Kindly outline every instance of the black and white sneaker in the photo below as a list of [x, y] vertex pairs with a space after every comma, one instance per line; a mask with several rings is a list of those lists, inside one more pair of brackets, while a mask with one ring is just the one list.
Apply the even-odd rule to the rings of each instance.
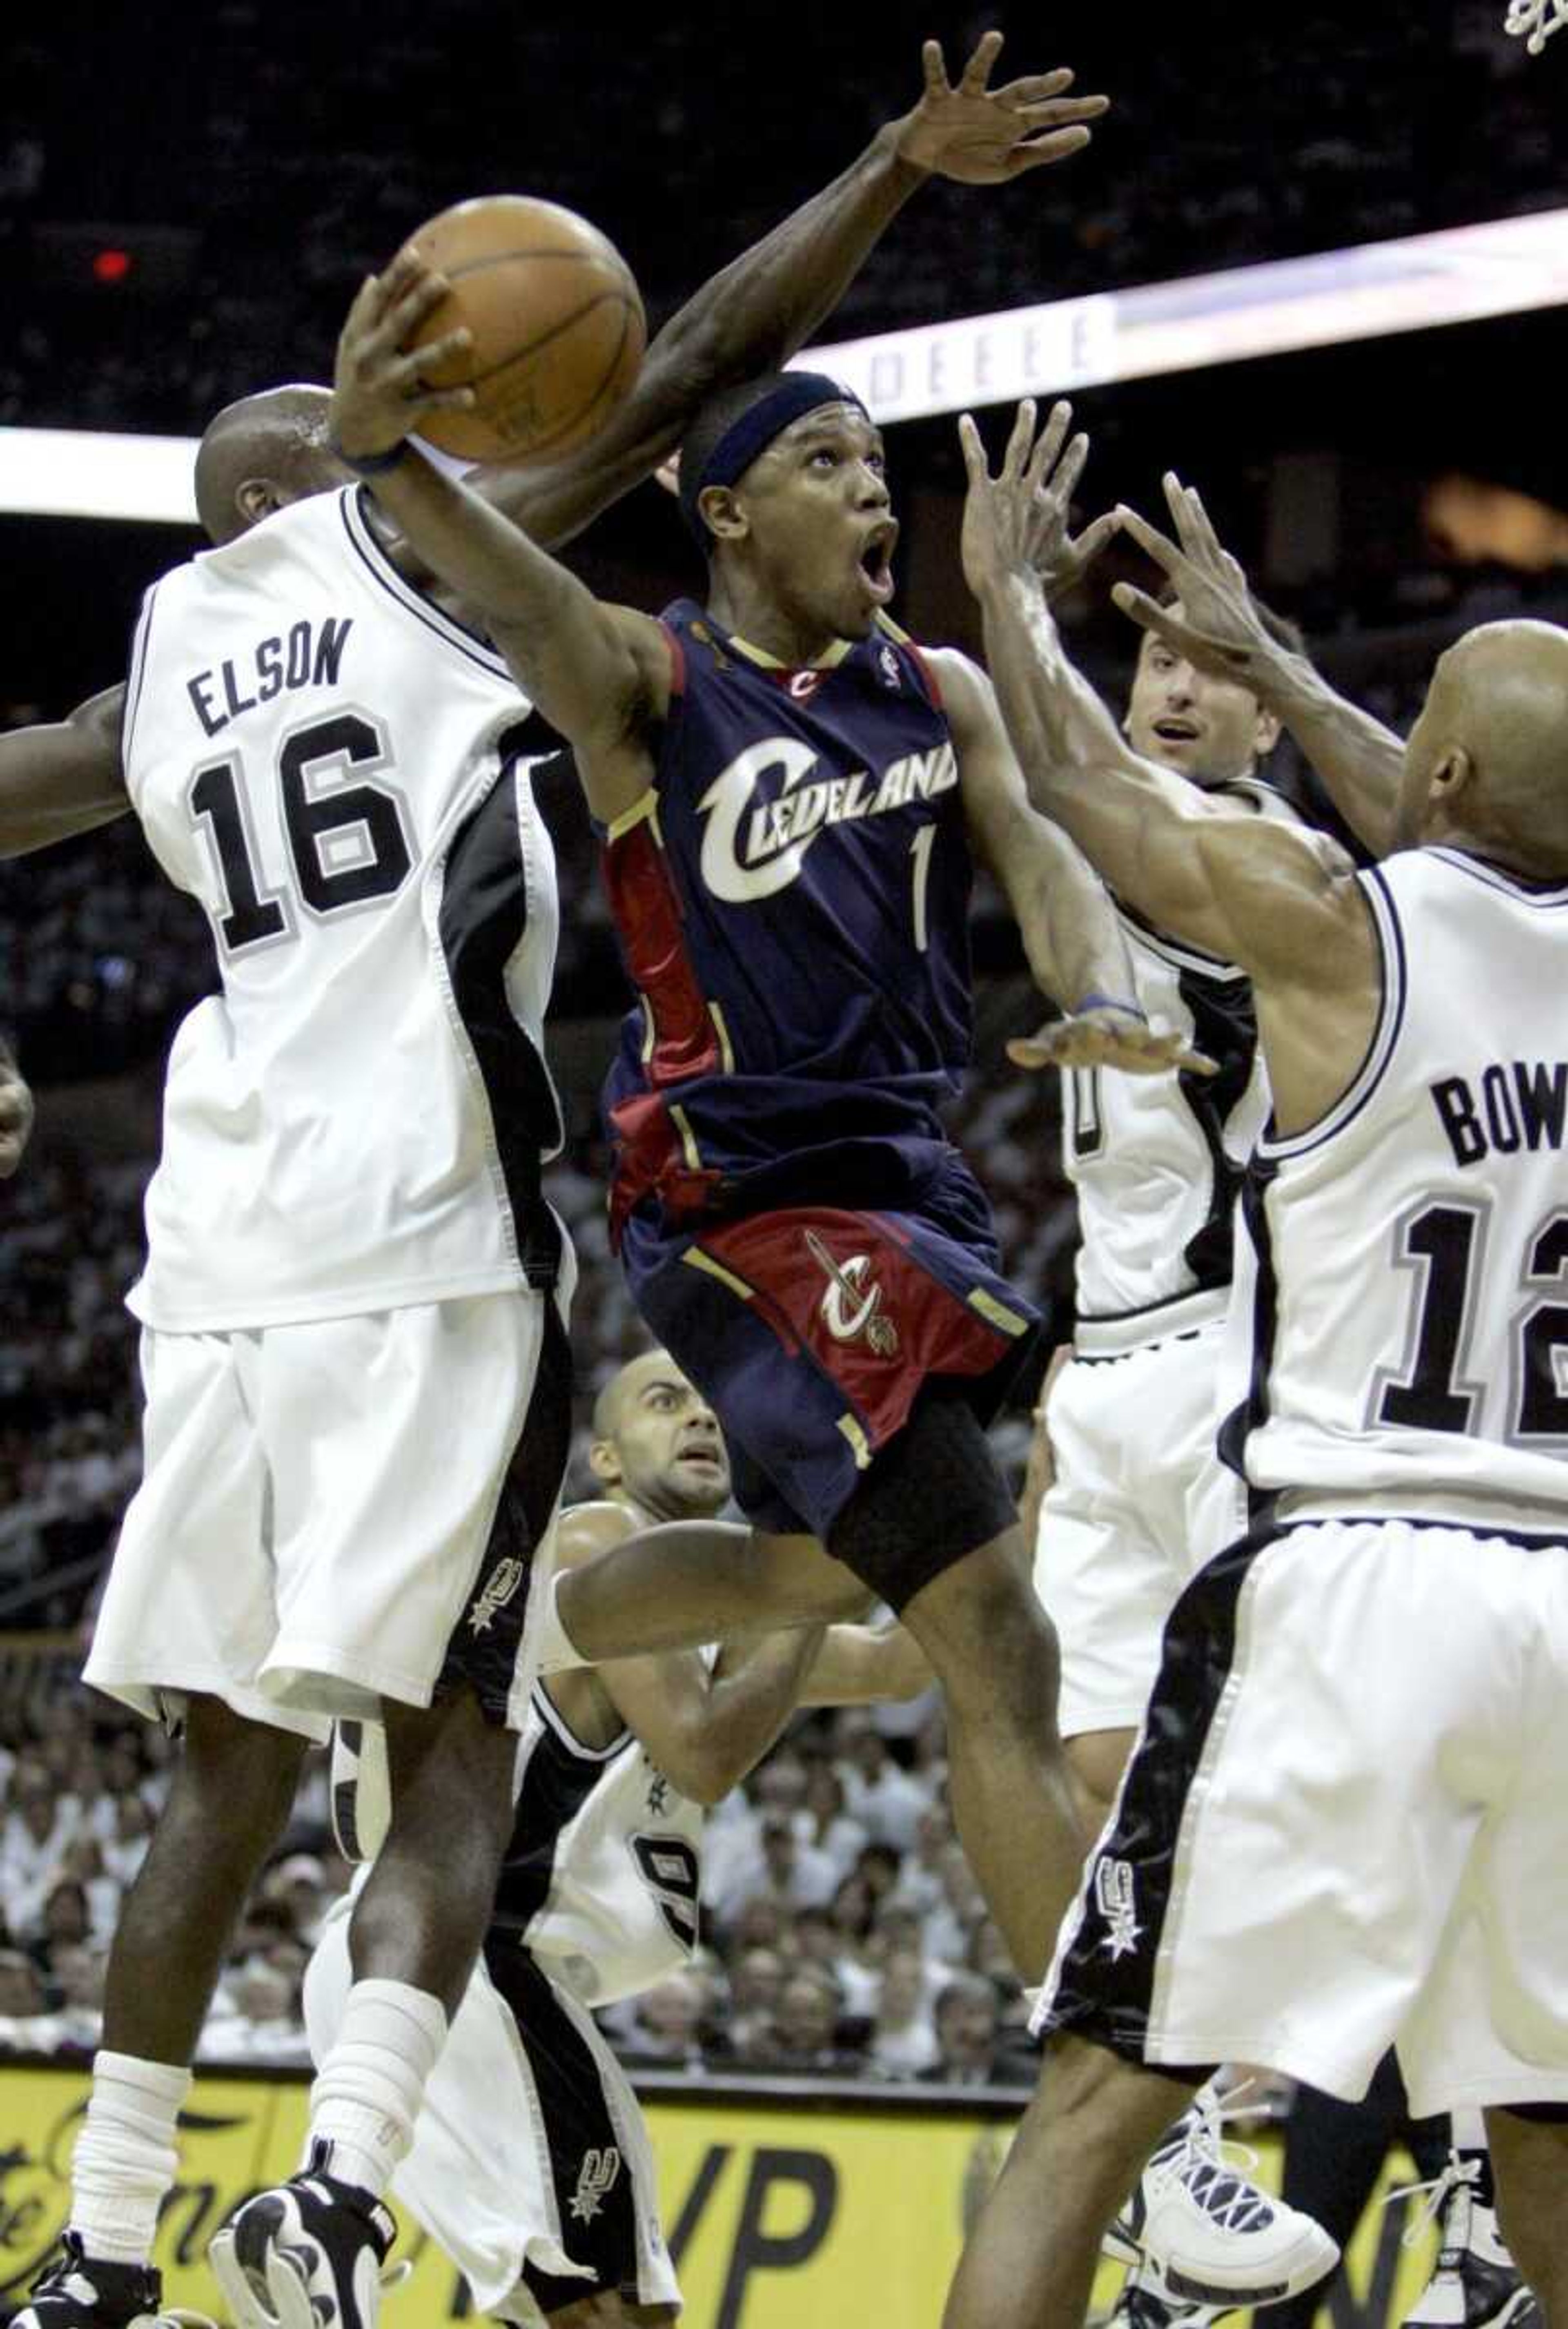
[[1101, 2243], [1107, 2255], [1155, 2270], [1169, 2300], [1223, 2307], [1264, 2305], [1295, 2296], [1326, 2276], [1338, 2260], [1338, 2245], [1315, 2221], [1264, 2191], [1247, 2172], [1256, 2156], [1236, 2145], [1241, 2159], [1226, 2158], [1218, 2100], [1204, 2088], [1148, 2163], [1138, 2185]]
[[1442, 2173], [1431, 2184], [1409, 2186], [1389, 2195], [1390, 2199], [1425, 2191], [1429, 2199], [1404, 2232], [1404, 2244], [1412, 2246], [1435, 2218], [1440, 2217], [1440, 2252], [1433, 2273], [1402, 2329], [1534, 2329], [1540, 2317], [1535, 2297], [1522, 2279], [1499, 2231], [1491, 2185], [1489, 2161], [1485, 2154], [1453, 2151]]
[[375, 2329], [387, 2254], [395, 2237], [395, 2221], [387, 2208], [363, 2189], [329, 2175], [320, 2164], [326, 2146], [316, 2145], [308, 2167], [285, 2183], [253, 2195], [210, 2244], [209, 2259], [239, 2329]]
[[213, 2329], [204, 2315], [163, 2306], [160, 2274], [149, 2265], [129, 2265], [88, 2257], [79, 2232], [68, 2230], [61, 2237], [59, 2252], [33, 2284], [27, 2301], [9, 2315], [10, 2329]]
[[1192, 2303], [1173, 2296], [1150, 2267], [1131, 2266], [1106, 2324], [1106, 2329], [1209, 2329], [1226, 2308]]

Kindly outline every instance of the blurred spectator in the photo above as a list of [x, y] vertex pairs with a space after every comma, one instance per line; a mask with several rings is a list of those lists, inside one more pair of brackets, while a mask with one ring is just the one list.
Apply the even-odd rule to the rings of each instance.
[[930, 2068], [938, 2060], [938, 2045], [929, 2002], [925, 1966], [917, 1951], [900, 1951], [888, 1957], [881, 1979], [868, 2051], [871, 2065], [884, 2076], [904, 2078], [916, 2076]]
[[637, 1999], [628, 2051], [638, 2060], [657, 2063], [662, 2067], [700, 2067], [702, 2062], [702, 2033], [707, 1998], [704, 1984], [694, 1971], [684, 1969], [671, 1973]]
[[837, 1768], [848, 1813], [874, 1840], [901, 1854], [912, 1845], [921, 1815], [930, 1808], [930, 1797], [924, 1787], [893, 1760], [886, 1742], [867, 1713], [856, 1711], [838, 1717], [836, 1738], [840, 1754]]
[[933, 2013], [938, 2060], [918, 2074], [923, 2081], [956, 2085], [1033, 2085], [1034, 2069], [1026, 2054], [1003, 2047], [997, 1995], [992, 1985], [978, 1975], [957, 1974], [939, 1993]]
[[775, 2030], [775, 2064], [779, 2070], [836, 2077], [858, 2074], [863, 2067], [863, 2053], [841, 2041], [840, 2023], [845, 2011], [842, 1993], [833, 1976], [820, 1966], [801, 1965], [786, 1978], [779, 1994]]

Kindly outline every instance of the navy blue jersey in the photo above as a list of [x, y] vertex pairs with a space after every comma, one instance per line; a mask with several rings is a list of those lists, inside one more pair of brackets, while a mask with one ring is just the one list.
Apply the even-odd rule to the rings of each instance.
[[667, 1222], [808, 1198], [893, 1206], [916, 1197], [948, 1153], [936, 1109], [955, 1090], [969, 1053], [971, 987], [968, 926], [972, 870], [953, 744], [930, 671], [901, 633], [883, 629], [811, 669], [783, 668], [729, 635], [693, 602], [680, 601], [664, 617], [672, 645], [673, 688], [653, 786], [606, 835], [603, 873], [628, 970], [641, 1000], [626, 1023], [604, 1099], [616, 1152], [615, 1218], [656, 1197]]

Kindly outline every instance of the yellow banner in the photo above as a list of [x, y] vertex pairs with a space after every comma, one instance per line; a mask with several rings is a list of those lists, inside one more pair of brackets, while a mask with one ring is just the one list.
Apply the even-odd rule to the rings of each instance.
[[[936, 2329], [963, 2238], [1000, 2165], [1008, 2136], [1006, 2123], [945, 2113], [708, 2104], [700, 2098], [651, 2104], [647, 2115], [659, 2166], [665, 2227], [686, 2297], [686, 2329], [858, 2329], [874, 2318], [907, 2329]], [[182, 2175], [161, 2220], [156, 2252], [167, 2302], [218, 2315], [217, 2291], [203, 2261], [207, 2241], [241, 2200], [292, 2172], [301, 2151], [308, 2092], [302, 2079], [202, 2076], [182, 2117]], [[70, 2153], [88, 2089], [81, 2071], [17, 2067], [0, 2070], [0, 2299], [16, 2301], [68, 2217]], [[1319, 2329], [1397, 2329], [1432, 2267], [1434, 2239], [1402, 2249], [1403, 2210], [1373, 2208], [1350, 2249], [1347, 2287], [1319, 2316]], [[411, 2227], [412, 2276], [385, 2305], [386, 2329], [440, 2329], [471, 2312], [463, 2284], [443, 2255]], [[1095, 2313], [1112, 2306], [1121, 2269], [1105, 2265], [1095, 2287]], [[1393, 2154], [1381, 2188], [1414, 2180], [1408, 2159]], [[1277, 2185], [1278, 2139], [1264, 2136], [1261, 2178]]]

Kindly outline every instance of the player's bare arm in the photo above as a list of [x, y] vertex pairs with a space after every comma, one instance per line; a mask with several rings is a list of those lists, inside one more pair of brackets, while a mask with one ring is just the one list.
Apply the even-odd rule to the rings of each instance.
[[843, 1706], [908, 1702], [932, 1685], [935, 1676], [923, 1651], [904, 1627], [895, 1623], [883, 1626], [836, 1625], [827, 1629], [801, 1690], [798, 1703], [803, 1707]]
[[988, 680], [968, 657], [951, 649], [931, 652], [959, 759], [959, 777], [971, 845], [1000, 883], [1017, 923], [1035, 984], [1069, 1015], [1051, 1023], [1031, 1040], [1028, 1064], [1110, 1068], [1134, 1073], [1160, 1073], [1174, 1065], [1209, 1066], [1172, 1036], [1154, 1033], [1138, 1007], [1126, 945], [1101, 882], [1067, 834], [1033, 808]]
[[109, 822], [129, 811], [121, 761], [121, 731], [126, 692], [122, 684], [91, 697], [60, 721], [15, 730], [0, 736], [0, 857], [19, 856]]
[[962, 533], [966, 576], [982, 608], [989, 669], [1034, 805], [1063, 825], [1115, 891], [1154, 924], [1246, 969], [1252, 978], [1281, 1131], [1308, 1127], [1338, 1098], [1362, 1060], [1374, 1023], [1380, 977], [1372, 919], [1346, 853], [1322, 834], [1237, 811], [1135, 753], [1098, 696], [1067, 656], [1034, 562], [1053, 433], [1036, 435], [1034, 406], [1025, 401], [1017, 416], [999, 476], [992, 478], [972, 416], [959, 424], [969, 483]]
[[[478, 494], [440, 472], [405, 442], [422, 415], [472, 401], [470, 389], [430, 390], [420, 377], [421, 367], [461, 351], [469, 335], [460, 328], [420, 352], [403, 353], [410, 336], [448, 291], [446, 280], [405, 253], [382, 276], [366, 279], [339, 337], [331, 425], [337, 447], [352, 466], [371, 465], [376, 499], [427, 566], [477, 617], [543, 716], [572, 745], [590, 810], [609, 825], [635, 804], [651, 781], [654, 765], [647, 731], [664, 716], [668, 699], [669, 654], [658, 623], [634, 610], [607, 605]], [[401, 449], [401, 457], [384, 470], [380, 462]]]
[[990, 31], [980, 41], [955, 84], [949, 82], [940, 42], [923, 44], [923, 92], [911, 110], [883, 127], [849, 168], [704, 286], [651, 342], [637, 385], [603, 431], [588, 445], [554, 463], [524, 470], [484, 469], [471, 482], [540, 542], [562, 543], [653, 469], [675, 446], [699, 404], [723, 388], [779, 367], [803, 345], [841, 299], [866, 257], [909, 199], [933, 176], [981, 186], [1001, 184], [1082, 151], [1108, 99], [1071, 95], [1073, 75], [1067, 68], [988, 86], [1003, 44], [1001, 33]]
[[1178, 596], [1179, 607], [1166, 607], [1131, 584], [1117, 584], [1112, 595], [1120, 609], [1198, 668], [1243, 685], [1280, 719], [1320, 778], [1337, 808], [1374, 856], [1386, 855], [1394, 844], [1396, 806], [1403, 762], [1403, 740], [1380, 721], [1335, 692], [1306, 655], [1294, 654], [1271, 636], [1259, 615], [1241, 564], [1219, 542], [1198, 493], [1167, 472], [1163, 487], [1177, 537], [1174, 542], [1129, 509], [1111, 514], [1157, 564]]
[[7, 1178], [16, 1171], [32, 1132], [34, 1112], [32, 1095], [5, 1038], [0, 1035], [0, 1178]]

